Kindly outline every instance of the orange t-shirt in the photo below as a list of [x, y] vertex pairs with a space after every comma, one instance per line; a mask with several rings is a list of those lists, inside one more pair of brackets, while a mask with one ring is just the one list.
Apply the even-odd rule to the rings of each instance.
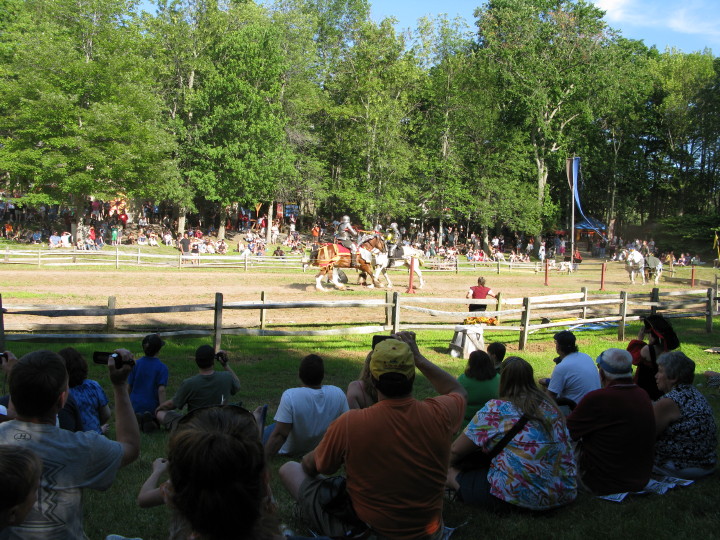
[[380, 534], [401, 540], [429, 538], [436, 534], [442, 525], [443, 496], [452, 438], [460, 427], [466, 403], [461, 395], [453, 393], [420, 401], [412, 397], [383, 400], [368, 408], [348, 411], [331, 424], [314, 454], [317, 470], [324, 474], [334, 474], [344, 463], [347, 477], [347, 488], [358, 516]]

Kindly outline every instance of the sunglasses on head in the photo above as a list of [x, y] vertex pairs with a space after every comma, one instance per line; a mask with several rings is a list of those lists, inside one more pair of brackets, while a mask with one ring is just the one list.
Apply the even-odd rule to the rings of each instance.
[[196, 416], [205, 411], [218, 410], [218, 411], [222, 410], [230, 412], [239, 416], [249, 417], [256, 421], [253, 413], [238, 404], [225, 404], [221, 405], [212, 405], [199, 407], [190, 411], [178, 420], [178, 426], [187, 423]]

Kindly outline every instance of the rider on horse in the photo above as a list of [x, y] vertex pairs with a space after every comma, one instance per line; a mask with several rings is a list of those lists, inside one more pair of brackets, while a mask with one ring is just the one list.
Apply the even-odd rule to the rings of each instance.
[[391, 259], [395, 258], [394, 253], [399, 245], [402, 243], [402, 236], [398, 229], [397, 223], [393, 222], [390, 225], [385, 234], [384, 238], [387, 244], [388, 250], [388, 255]]
[[353, 269], [356, 265], [356, 260], [357, 246], [354, 240], [357, 237], [358, 233], [351, 225], [349, 216], [344, 215], [337, 231], [339, 242], [340, 243], [351, 251], [350, 266]]

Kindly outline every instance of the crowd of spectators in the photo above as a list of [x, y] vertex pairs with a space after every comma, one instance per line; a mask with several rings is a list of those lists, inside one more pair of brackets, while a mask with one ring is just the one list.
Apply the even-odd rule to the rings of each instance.
[[[299, 515], [320, 538], [361, 534], [362, 538], [443, 538], [442, 502], [447, 497], [496, 511], [515, 508], [538, 512], [569, 505], [582, 490], [598, 496], [643, 490], [654, 475], [697, 480], [713, 474], [716, 466], [717, 428], [711, 406], [694, 385], [695, 363], [678, 349], [681, 343], [669, 322], [656, 314], [647, 318], [639, 335], [626, 349], [608, 348], [595, 359], [580, 351], [572, 331], [555, 333], [555, 366], [550, 379], [535, 381], [533, 366], [518, 356], [505, 357], [505, 347], [497, 342], [470, 354], [465, 372], [456, 379], [424, 357], [410, 331], [379, 337], [367, 355], [358, 380], [349, 383], [347, 391], [323, 383], [326, 365], [320, 355], [307, 355], [298, 366], [300, 386], [283, 391], [273, 423], [265, 427], [266, 405], [249, 412], [233, 401], [242, 387], [226, 353], [204, 344], [194, 354], [199, 373], [183, 381], [167, 399], [169, 369], [160, 358], [165, 341], [154, 333], [142, 340], [143, 356], [136, 361], [128, 350], [119, 349], [107, 360], [113, 400], [88, 376], [87, 362], [77, 350], [36, 351], [17, 359], [9, 350], [2, 354], [2, 367], [9, 382], [9, 394], [0, 407], [0, 470], [3, 480], [0, 515], [0, 538], [83, 538], [82, 490], [109, 488], [120, 468], [139, 456], [142, 432], [169, 431], [167, 457], [154, 460], [151, 474], [139, 489], [138, 504], [143, 507], [167, 504], [170, 512], [171, 538], [295, 538], [278, 523], [268, 466], [276, 454], [302, 459], [287, 462], [277, 471], [283, 486], [298, 504]], [[412, 396], [417, 370], [426, 378], [438, 395], [420, 401]], [[71, 422], [60, 413], [74, 402]], [[113, 441], [106, 433], [111, 418], [115, 425]], [[720, 375], [709, 371], [712, 382]]]

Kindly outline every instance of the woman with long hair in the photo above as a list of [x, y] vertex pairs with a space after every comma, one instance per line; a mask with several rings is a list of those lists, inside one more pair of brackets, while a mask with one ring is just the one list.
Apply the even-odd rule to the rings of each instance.
[[378, 398], [377, 391], [371, 381], [371, 376], [369, 366], [370, 359], [372, 355], [372, 351], [370, 351], [367, 356], [360, 373], [359, 379], [349, 383], [346, 395], [350, 409], [364, 409], [378, 402]]
[[[496, 509], [516, 507], [532, 510], [545, 510], [568, 504], [575, 499], [577, 492], [576, 474], [577, 470], [570, 439], [564, 418], [552, 400], [536, 386], [532, 365], [518, 357], [509, 357], [503, 362], [499, 386], [499, 398], [488, 401], [452, 445], [448, 484], [464, 502]], [[491, 460], [486, 464], [465, 465], [470, 455], [476, 456], [481, 453]]]

